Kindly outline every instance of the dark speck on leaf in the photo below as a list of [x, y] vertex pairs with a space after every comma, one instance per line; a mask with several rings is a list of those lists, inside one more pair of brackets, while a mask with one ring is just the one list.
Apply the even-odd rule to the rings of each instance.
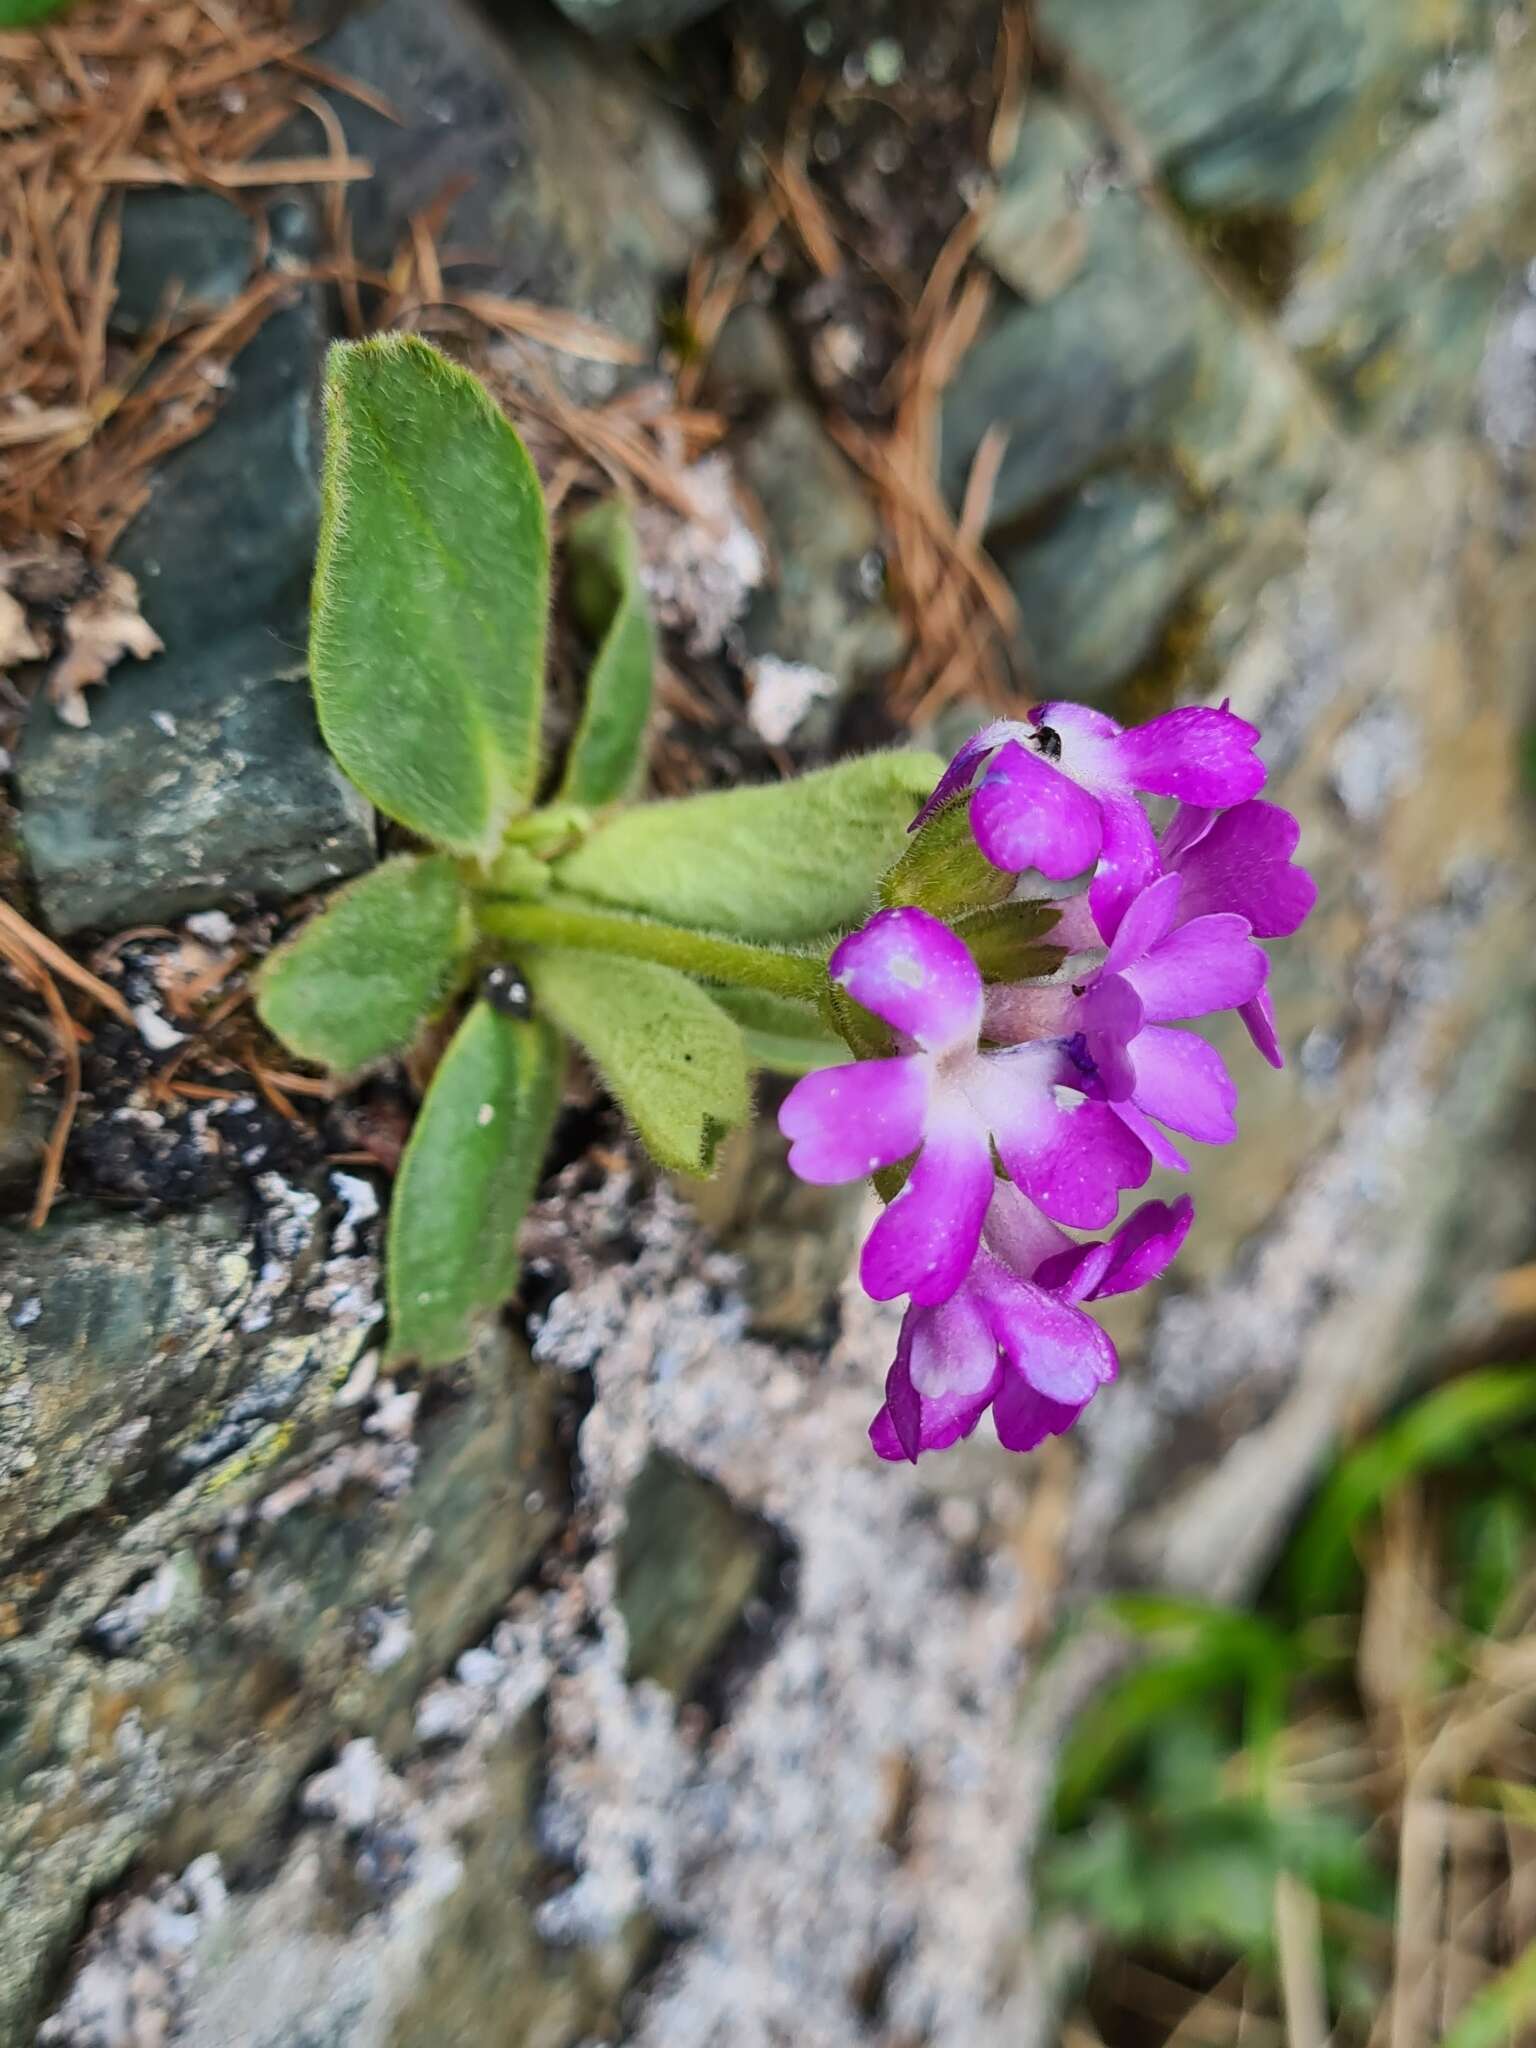
[[494, 1009], [505, 1016], [526, 1020], [533, 1015], [532, 995], [528, 985], [518, 969], [508, 964], [498, 964], [488, 969], [482, 977], [480, 992], [483, 999]]

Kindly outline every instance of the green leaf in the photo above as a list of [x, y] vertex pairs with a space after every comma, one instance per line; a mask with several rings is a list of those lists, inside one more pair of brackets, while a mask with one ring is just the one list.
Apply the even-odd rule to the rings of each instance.
[[433, 1077], [402, 1160], [390, 1208], [387, 1255], [390, 1360], [440, 1364], [464, 1355], [477, 1313], [501, 1307], [516, 1288], [518, 1228], [534, 1189], [559, 1102], [560, 1041], [547, 1024], [514, 1019], [477, 1001], [460, 1025]]
[[976, 844], [969, 817], [969, 796], [963, 796], [946, 803], [908, 844], [880, 885], [881, 902], [887, 906], [915, 905], [941, 918], [1005, 902], [1016, 885], [1017, 877], [993, 867]]
[[0, 0], [0, 30], [22, 28], [54, 18], [74, 4], [74, 0]]
[[876, 906], [879, 878], [900, 852], [908, 822], [942, 769], [935, 756], [912, 752], [869, 755], [781, 784], [707, 794], [637, 807], [608, 820], [583, 846], [555, 863], [558, 884], [600, 902], [750, 939], [780, 944], [806, 941], [860, 923]]
[[1455, 1464], [1486, 1449], [1507, 1428], [1536, 1414], [1536, 1368], [1526, 1365], [1466, 1373], [1430, 1393], [1342, 1459], [1324, 1485], [1290, 1549], [1285, 1578], [1297, 1613], [1335, 1612], [1350, 1590], [1357, 1569], [1353, 1542], [1362, 1523], [1394, 1490], [1421, 1471]]
[[263, 1022], [299, 1056], [347, 1073], [409, 1045], [426, 1019], [447, 999], [462, 971], [473, 937], [468, 903], [453, 861], [441, 855], [395, 857], [339, 891], [302, 930], [270, 955], [257, 977], [256, 1001]]
[[598, 809], [630, 794], [641, 766], [653, 684], [654, 648], [649, 611], [639, 578], [634, 530], [623, 500], [614, 498], [594, 507], [572, 525], [566, 537], [573, 606], [585, 630], [598, 646], [587, 680], [582, 718], [571, 745], [558, 799]]
[[746, 1120], [751, 1107], [746, 1051], [741, 1029], [702, 988], [671, 968], [619, 956], [565, 947], [529, 953], [523, 964], [540, 1006], [585, 1049], [652, 1156], [664, 1166], [696, 1176], [712, 1171], [716, 1146], [725, 1130]]
[[1061, 912], [1057, 905], [1046, 901], [1009, 902], [976, 911], [957, 919], [953, 928], [965, 942], [986, 981], [1018, 981], [1038, 979], [1055, 972], [1068, 955], [1063, 947], [1039, 944], [1040, 939], [1060, 922]]
[[489, 859], [508, 821], [528, 804], [537, 786], [549, 580], [548, 522], [541, 484], [519, 439], [481, 384], [415, 336], [390, 334], [332, 348], [327, 371], [324, 501], [313, 591], [310, 660], [317, 710], [326, 741], [345, 772], [381, 810], [433, 843]]
[[1524, 2036], [1529, 2040], [1528, 2025], [1536, 2019], [1536, 1943], [1526, 1948], [1518, 1959], [1469, 2001], [1443, 2038], [1441, 2048], [1505, 2048]]
[[848, 1047], [827, 1029], [815, 1007], [757, 989], [711, 989], [714, 999], [740, 1024], [744, 1035], [749, 1063], [752, 1067], [795, 1077], [848, 1060]]

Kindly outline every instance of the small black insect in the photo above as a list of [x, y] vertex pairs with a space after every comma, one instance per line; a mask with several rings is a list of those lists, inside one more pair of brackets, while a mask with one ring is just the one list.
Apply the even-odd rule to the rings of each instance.
[[483, 975], [480, 984], [480, 996], [496, 1011], [511, 1018], [526, 1020], [533, 1015], [533, 1003], [530, 988], [519, 970], [508, 962], [491, 966]]
[[1034, 743], [1039, 753], [1047, 759], [1053, 761], [1059, 760], [1062, 752], [1062, 744], [1060, 736], [1054, 729], [1042, 725], [1034, 732]]

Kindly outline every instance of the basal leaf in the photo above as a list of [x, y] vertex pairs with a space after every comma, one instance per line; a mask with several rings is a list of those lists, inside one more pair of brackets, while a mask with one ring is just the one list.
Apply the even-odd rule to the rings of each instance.
[[724, 988], [711, 991], [716, 1001], [737, 1021], [743, 1032], [750, 1067], [796, 1077], [848, 1060], [848, 1047], [828, 1029], [815, 1007], [763, 991]]
[[548, 522], [540, 482], [517, 435], [477, 380], [433, 348], [412, 336], [393, 334], [333, 348], [327, 370], [324, 505], [312, 600], [311, 671], [321, 730], [342, 768], [378, 808], [435, 844], [489, 859], [509, 819], [528, 805], [537, 785], [549, 575]]
[[453, 861], [445, 856], [403, 856], [389, 860], [338, 892], [320, 913], [266, 960], [257, 979], [257, 1007], [265, 1024], [299, 1056], [347, 1072], [406, 1047], [455, 986], [473, 936], [468, 905]]
[[535, 1186], [559, 1102], [561, 1051], [558, 1037], [545, 1022], [517, 1020], [477, 1001], [461, 1024], [433, 1077], [402, 1160], [390, 1208], [387, 1255], [390, 1359], [439, 1364], [463, 1355], [477, 1314], [500, 1306], [516, 1290], [518, 1228]]
[[947, 802], [904, 847], [880, 885], [880, 900], [886, 906], [917, 906], [939, 917], [1006, 902], [1018, 879], [994, 867], [977, 847], [969, 818], [969, 799], [964, 797]]
[[596, 506], [571, 525], [566, 539], [572, 600], [581, 623], [598, 648], [587, 677], [583, 715], [571, 745], [558, 797], [597, 809], [630, 794], [640, 768], [652, 693], [654, 648], [649, 610], [638, 574], [635, 536], [624, 501], [615, 498]]
[[674, 922], [771, 943], [797, 943], [858, 924], [876, 907], [879, 878], [901, 851], [907, 826], [943, 767], [932, 754], [910, 752], [869, 755], [781, 784], [705, 794], [623, 811], [598, 829], [584, 845], [555, 864], [558, 884], [606, 904], [657, 915]]
[[524, 964], [539, 1007], [584, 1048], [651, 1154], [663, 1166], [694, 1175], [710, 1173], [718, 1140], [728, 1128], [746, 1121], [750, 1108], [748, 1064], [741, 1028], [702, 988], [675, 970], [649, 962], [563, 947], [529, 953]]

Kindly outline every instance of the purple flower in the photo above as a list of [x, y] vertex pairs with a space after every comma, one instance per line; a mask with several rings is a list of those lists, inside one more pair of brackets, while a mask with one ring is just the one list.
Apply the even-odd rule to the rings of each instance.
[[1120, 920], [1102, 965], [1082, 981], [1046, 985], [997, 985], [986, 992], [986, 1031], [993, 1038], [1034, 1037], [1044, 1031], [1082, 1035], [1093, 1063], [1092, 1091], [1109, 1104], [1161, 1165], [1183, 1168], [1186, 1162], [1157, 1126], [1165, 1125], [1205, 1143], [1222, 1144], [1235, 1137], [1236, 1088], [1218, 1052], [1195, 1034], [1164, 1028], [1169, 1024], [1251, 1004], [1260, 998], [1269, 967], [1246, 918], [1224, 911], [1183, 918], [1183, 877], [1173, 873], [1159, 878], [1132, 900]]
[[908, 1309], [886, 1383], [885, 1400], [870, 1429], [871, 1444], [882, 1459], [915, 1461], [922, 1451], [945, 1448], [971, 1433], [989, 1407], [1000, 1442], [1009, 1450], [1026, 1451], [1071, 1427], [1096, 1391], [1115, 1377], [1118, 1363], [1112, 1342], [1078, 1304], [1133, 1289], [1159, 1276], [1177, 1254], [1194, 1218], [1191, 1200], [1145, 1203], [1106, 1241], [1077, 1245], [1005, 1182], [999, 1184], [986, 1220], [985, 1243], [967, 1280], [947, 1303]]
[[[1182, 803], [1161, 840], [1164, 864], [1183, 878], [1180, 921], [1213, 912], [1233, 912], [1247, 919], [1256, 938], [1288, 937], [1301, 925], [1315, 904], [1318, 889], [1310, 874], [1292, 860], [1301, 833], [1297, 820], [1280, 806], [1251, 800], [1223, 813]], [[1238, 1011], [1257, 1049], [1276, 1069], [1284, 1066], [1267, 989], [1261, 988]]]
[[1097, 866], [1090, 893], [1095, 914], [1106, 931], [1112, 930], [1126, 904], [1161, 871], [1157, 841], [1136, 793], [1171, 797], [1202, 808], [1243, 804], [1263, 786], [1266, 770], [1253, 754], [1259, 731], [1224, 708], [1185, 707], [1129, 729], [1084, 706], [1054, 701], [1034, 708], [1025, 722], [1001, 720], [981, 730], [959, 750], [914, 825], [915, 830], [943, 803], [970, 785], [984, 762], [987, 769], [971, 800], [970, 817], [977, 844], [990, 863], [1010, 873], [1031, 869], [1061, 881]]
[[994, 1188], [993, 1146], [1010, 1178], [1052, 1219], [1094, 1229], [1112, 1222], [1121, 1188], [1142, 1186], [1152, 1164], [1148, 1149], [1110, 1105], [1083, 1093], [1092, 1076], [1092, 1060], [1082, 1043], [1051, 1037], [983, 1052], [977, 1044], [984, 1006], [982, 978], [966, 946], [945, 924], [917, 908], [884, 909], [839, 945], [828, 964], [831, 979], [893, 1030], [897, 1056], [821, 1070], [800, 1080], [781, 1107], [779, 1126], [791, 1143], [789, 1165], [800, 1178], [817, 1184], [844, 1183], [913, 1157], [907, 1183], [886, 1208], [863, 1249], [860, 1279], [876, 1300], [910, 1292], [915, 1304], [932, 1306], [949, 1300], [971, 1269]]

